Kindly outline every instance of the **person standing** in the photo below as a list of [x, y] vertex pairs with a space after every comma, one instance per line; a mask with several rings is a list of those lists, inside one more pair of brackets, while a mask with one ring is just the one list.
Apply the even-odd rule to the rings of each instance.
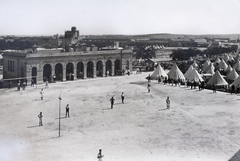
[[166, 109], [170, 110], [170, 99], [171, 98], [167, 97], [166, 102], [167, 108]]
[[43, 126], [42, 122], [42, 118], [43, 116], [41, 111], [39, 115], [38, 114], [39, 122], [39, 126]]
[[149, 82], [147, 86], [148, 90], [148, 93], [150, 93], [150, 88], [151, 86]]
[[42, 101], [43, 99], [43, 93], [44, 93], [42, 88], [40, 92], [41, 98]]
[[231, 93], [232, 95], [235, 91], [235, 88], [234, 83], [231, 88]]
[[31, 82], [31, 87], [34, 87], [34, 79], [32, 77]]
[[48, 88], [48, 80], [46, 80], [45, 88]]
[[69, 114], [69, 104], [67, 104], [66, 109], [66, 114], [65, 119], [67, 116], [70, 117]]
[[123, 105], [124, 103], [124, 92], [122, 92], [121, 97]]
[[20, 81], [18, 81], [17, 86], [17, 91], [20, 91], [20, 86], [21, 88]]
[[104, 161], [101, 159], [105, 156], [102, 154], [102, 150], [100, 149], [99, 148], [99, 152], [97, 156], [98, 160], [99, 161]]
[[216, 87], [217, 86], [213, 85], [213, 93], [216, 93]]
[[113, 109], [114, 102], [115, 100], [113, 96], [112, 97], [110, 100], [111, 104], [111, 109]]

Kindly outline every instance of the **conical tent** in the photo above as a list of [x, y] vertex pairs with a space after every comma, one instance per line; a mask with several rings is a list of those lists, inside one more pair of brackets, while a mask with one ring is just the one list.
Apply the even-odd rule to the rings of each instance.
[[235, 70], [234, 68], [227, 76], [228, 79], [231, 80], [236, 80], [237, 79], [239, 75], [238, 74]]
[[172, 68], [171, 68], [167, 75], [168, 75], [168, 77], [172, 79], [176, 79], [185, 80], [185, 78], [183, 74], [180, 70], [176, 64], [175, 62]]
[[233, 56], [231, 55], [229, 55], [229, 60], [227, 61], [231, 61], [234, 60]]
[[213, 63], [210, 63], [208, 67], [206, 69], [205, 73], [208, 73], [209, 70], [214, 71], [215, 67], [214, 67]]
[[184, 74], [185, 78], [191, 73], [193, 69], [194, 69], [192, 65], [188, 68], [188, 69], [186, 73]]
[[203, 72], [207, 72], [206, 68], [208, 68], [208, 66], [209, 66], [211, 62], [210, 61], [208, 57], [203, 65], [202, 70]]
[[195, 68], [198, 68], [198, 65], [194, 59], [192, 66]]
[[228, 55], [229, 54], [224, 54], [224, 58], [225, 62], [229, 61], [230, 59]]
[[236, 88], [239, 84], [240, 86], [240, 77], [238, 77], [230, 86], [234, 85]]
[[223, 58], [222, 60], [219, 64], [219, 68], [225, 71], [226, 71], [226, 70], [228, 66]]
[[217, 63], [219, 64], [221, 61], [219, 57], [217, 57], [214, 63], [214, 64], [218, 64]]
[[196, 69], [194, 69], [196, 68], [192, 69], [191, 73], [190, 73], [186, 76], [184, 77], [190, 81], [194, 81], [197, 82], [201, 81], [202, 83], [203, 79], [202, 76], [198, 73]]
[[216, 71], [215, 73], [207, 83], [209, 85], [218, 85], [216, 86], [224, 85], [228, 85], [228, 84], [223, 77], [219, 72], [220, 71]]
[[213, 69], [214, 68], [209, 68], [209, 70], [205, 73], [207, 74], [214, 75], [215, 73]]
[[165, 78], [165, 77], [169, 77], [168, 76], [161, 66], [161, 65], [158, 64], [157, 68], [156, 68], [152, 74], [151, 76], [150, 74], [150, 79], [158, 79], [159, 76], [161, 76]]
[[240, 61], [238, 59], [236, 63], [233, 67], [236, 71], [240, 71]]
[[231, 66], [229, 64], [228, 67], [226, 70], [226, 72], [231, 72], [233, 70]]

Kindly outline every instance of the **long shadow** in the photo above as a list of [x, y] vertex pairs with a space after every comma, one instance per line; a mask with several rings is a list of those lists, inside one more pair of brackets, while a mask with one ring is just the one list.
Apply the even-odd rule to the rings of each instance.
[[29, 126], [26, 128], [30, 128], [41, 127], [38, 125], [34, 126]]
[[114, 103], [114, 105], [117, 105], [122, 104], [124, 103]]
[[101, 109], [104, 110], [111, 110], [111, 108], [104, 108], [106, 109]]
[[[62, 119], [67, 118], [65, 117], [60, 117], [61, 120]], [[55, 119], [59, 119], [60, 118], [55, 118]]]
[[168, 109], [160, 109], [157, 111], [163, 111]]

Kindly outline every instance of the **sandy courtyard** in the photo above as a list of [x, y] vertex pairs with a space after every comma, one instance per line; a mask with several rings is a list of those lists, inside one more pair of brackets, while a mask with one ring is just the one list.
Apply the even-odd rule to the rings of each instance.
[[[49, 84], [49, 88], [45, 89], [43, 84], [36, 87], [27, 87], [25, 91], [16, 92], [16, 88], [10, 89], [0, 89], [0, 161], [48, 161], [52, 160], [57, 161], [92, 161], [97, 160], [97, 153], [100, 148], [104, 156], [103, 161], [227, 161], [240, 149], [240, 120], [239, 95], [233, 95], [221, 92], [214, 94], [209, 90], [198, 91], [198, 89], [191, 90], [185, 87], [177, 87], [170, 85], [157, 84], [157, 81], [151, 81], [151, 92], [147, 93], [147, 82], [145, 78], [149, 73], [135, 75], [81, 80], [65, 82], [60, 82]], [[59, 102], [58, 98], [61, 91], [62, 92], [61, 111], [61, 138], [58, 137], [59, 113]], [[38, 127], [38, 116], [39, 112], [43, 112], [43, 126]], [[65, 110], [66, 104], [70, 104], [70, 118], [65, 118]], [[170, 96], [171, 104], [171, 110], [166, 110], [166, 96]], [[110, 109], [110, 100], [111, 96], [115, 96], [115, 104], [113, 109]], [[44, 87], [44, 100], [40, 99], [40, 89]], [[123, 91], [125, 95], [125, 103], [121, 104], [121, 94]]]

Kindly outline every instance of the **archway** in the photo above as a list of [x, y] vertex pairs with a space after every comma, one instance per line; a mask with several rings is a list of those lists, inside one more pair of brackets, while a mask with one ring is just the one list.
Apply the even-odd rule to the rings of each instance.
[[77, 79], [84, 79], [84, 66], [83, 62], [79, 62], [77, 65]]
[[129, 60], [127, 60], [126, 63], [126, 69], [129, 70], [130, 69], [129, 66]]
[[51, 75], [52, 77], [51, 71], [52, 69], [50, 64], [45, 64], [43, 68], [43, 81], [45, 82], [46, 81], [50, 81]]
[[66, 66], [66, 80], [74, 80], [74, 75], [73, 68], [73, 64], [72, 63], [68, 63]]
[[55, 66], [55, 77], [56, 75], [55, 80], [59, 80], [62, 81], [63, 79], [62, 80], [63, 76], [62, 78], [63, 74], [62, 76], [63, 72], [63, 67], [61, 63], [57, 63]]
[[115, 75], [121, 75], [122, 71], [121, 72], [120, 60], [118, 59], [116, 60], [115, 61]]
[[37, 69], [38, 68], [34, 67], [32, 69], [32, 79], [34, 84], [37, 84]]
[[113, 74], [112, 73], [112, 64], [111, 60], [107, 60], [106, 63], [106, 76]]
[[102, 77], [103, 75], [103, 62], [102, 61], [98, 61], [97, 63], [97, 67], [96, 71], [97, 69], [96, 73], [97, 71], [97, 76]]
[[87, 77], [89, 77], [93, 78], [93, 62], [91, 61], [90, 60], [87, 64]]

